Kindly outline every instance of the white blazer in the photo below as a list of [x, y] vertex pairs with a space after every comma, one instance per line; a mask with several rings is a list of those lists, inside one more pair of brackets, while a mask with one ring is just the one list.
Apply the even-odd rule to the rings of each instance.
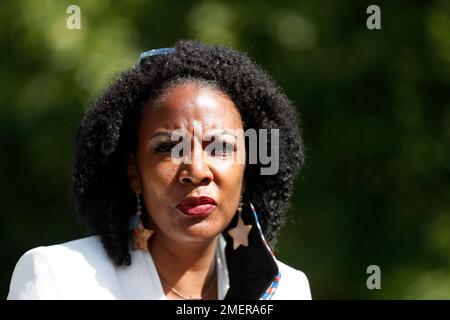
[[[93, 299], [98, 300], [121, 299], [162, 300], [166, 299], [158, 274], [151, 256], [148, 251], [137, 250], [131, 251], [132, 264], [128, 266], [117, 266], [107, 255], [97, 235], [61, 244], [35, 248], [25, 253], [17, 263], [12, 276], [9, 293], [7, 299]], [[271, 299], [283, 299], [312, 299], [308, 280], [304, 273], [276, 260], [281, 276], [277, 289]], [[228, 271], [224, 253], [225, 241], [221, 235], [216, 252], [218, 291], [218, 297], [221, 301], [225, 296], [229, 287]]]

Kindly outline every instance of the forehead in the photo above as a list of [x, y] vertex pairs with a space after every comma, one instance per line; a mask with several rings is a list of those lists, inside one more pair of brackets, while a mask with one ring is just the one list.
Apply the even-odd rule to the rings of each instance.
[[141, 121], [141, 129], [148, 131], [155, 131], [163, 129], [167, 130], [171, 130], [183, 128], [191, 131], [195, 125], [201, 124], [204, 130], [220, 128], [221, 129], [242, 129], [242, 123], [240, 114], [234, 102], [224, 93], [217, 89], [195, 83], [184, 83], [175, 85], [167, 90], [157, 99], [147, 105]]

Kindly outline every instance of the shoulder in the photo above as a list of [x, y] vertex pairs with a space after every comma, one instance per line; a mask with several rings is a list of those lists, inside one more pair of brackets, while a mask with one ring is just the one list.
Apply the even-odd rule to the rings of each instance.
[[107, 299], [111, 294], [108, 288], [112, 285], [111, 280], [115, 270], [115, 266], [107, 255], [98, 236], [92, 236], [61, 244], [43, 247], [38, 247], [28, 251], [19, 259], [12, 275], [8, 299], [75, 299], [88, 296], [92, 294]]
[[307, 276], [303, 272], [292, 267], [278, 260], [277, 261], [279, 271], [281, 275], [279, 285], [272, 299], [281, 300], [311, 300], [311, 294], [309, 282]]
[[92, 236], [83, 238], [59, 244], [52, 245], [48, 246], [42, 246], [34, 248], [26, 252], [21, 258], [22, 259], [31, 256], [44, 256], [49, 259], [57, 257], [57, 256], [61, 258], [61, 254], [64, 257], [73, 258], [83, 256], [101, 256], [104, 252], [102, 245], [98, 236]]

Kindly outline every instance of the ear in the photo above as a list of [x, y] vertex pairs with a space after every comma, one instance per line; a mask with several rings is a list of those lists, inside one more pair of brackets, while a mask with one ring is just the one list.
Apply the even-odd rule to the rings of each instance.
[[138, 164], [135, 155], [129, 153], [128, 158], [128, 162], [127, 171], [128, 181], [131, 189], [136, 193], [141, 193], [141, 182], [139, 173]]

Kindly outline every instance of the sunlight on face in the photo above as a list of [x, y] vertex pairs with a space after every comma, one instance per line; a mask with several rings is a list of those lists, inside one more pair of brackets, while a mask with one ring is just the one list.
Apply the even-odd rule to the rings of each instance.
[[[136, 162], [131, 165], [136, 167], [138, 187], [141, 191], [152, 222], [152, 227], [156, 230], [155, 236], [170, 240], [195, 242], [210, 241], [223, 231], [230, 222], [236, 211], [243, 185], [245, 163], [236, 161], [237, 154], [245, 158], [245, 146], [243, 138], [243, 127], [240, 114], [232, 100], [219, 90], [190, 82], [173, 86], [166, 91], [163, 98], [147, 105], [138, 130], [138, 144]], [[214, 199], [216, 206], [207, 216], [189, 216], [179, 210], [176, 206], [188, 196], [198, 197], [202, 196]], [[173, 161], [171, 154], [178, 142], [170, 140], [174, 130], [178, 130], [189, 144], [189, 153], [182, 155], [185, 161]]]

